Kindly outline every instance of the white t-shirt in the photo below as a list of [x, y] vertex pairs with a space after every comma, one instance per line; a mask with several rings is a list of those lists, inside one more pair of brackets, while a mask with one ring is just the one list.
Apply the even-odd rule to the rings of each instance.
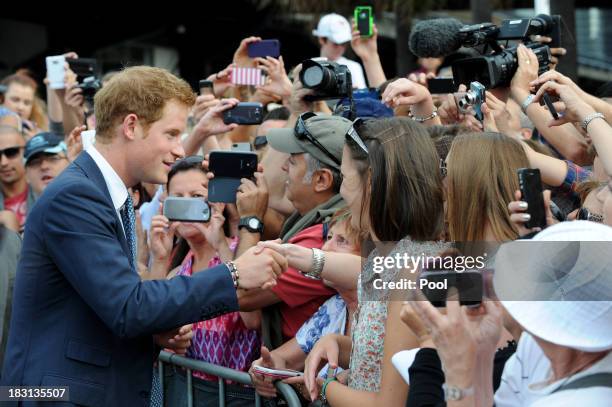
[[582, 377], [597, 373], [612, 373], [612, 350], [602, 359], [589, 368], [570, 377], [562, 379], [547, 385], [545, 381], [529, 385], [529, 396], [537, 400], [530, 406], [535, 407], [545, 407], [549, 406], [562, 407], [586, 406], [593, 407], [608, 407], [612, 405], [612, 387], [589, 387], [577, 389], [559, 391], [553, 394], [550, 394], [564, 384], [572, 382]]
[[354, 61], [348, 59], [343, 56], [333, 62], [339, 63], [338, 64], [347, 66], [351, 73], [353, 88], [360, 89], [366, 88], [366, 83], [364, 75], [363, 70], [360, 64]]
[[550, 363], [537, 343], [529, 333], [523, 332], [518, 342], [516, 352], [507, 360], [502, 374], [500, 386], [495, 393], [494, 399], [496, 407], [517, 407], [528, 406], [542, 396], [530, 393], [528, 386], [532, 383], [536, 383], [545, 380], [550, 369]]

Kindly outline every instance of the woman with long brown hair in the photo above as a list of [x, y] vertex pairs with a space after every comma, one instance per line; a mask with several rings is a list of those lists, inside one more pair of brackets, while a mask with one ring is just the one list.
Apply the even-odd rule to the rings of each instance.
[[500, 241], [515, 240], [518, 236], [518, 231], [511, 221], [508, 205], [514, 198], [514, 192], [519, 189], [517, 169], [529, 167], [529, 162], [523, 148], [519, 142], [500, 133], [485, 132], [458, 135], [453, 142], [447, 160], [447, 175], [445, 182], [447, 193], [446, 206], [449, 240], [458, 242], [479, 241]]

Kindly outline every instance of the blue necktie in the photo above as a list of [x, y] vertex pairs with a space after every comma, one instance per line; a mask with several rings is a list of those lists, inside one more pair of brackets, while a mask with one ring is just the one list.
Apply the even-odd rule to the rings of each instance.
[[124, 230], [130, 253], [130, 262], [134, 269], [137, 270], [136, 265], [136, 256], [137, 250], [136, 246], [135, 223], [135, 214], [132, 199], [128, 191], [128, 196], [124, 205], [120, 211], [123, 224]]

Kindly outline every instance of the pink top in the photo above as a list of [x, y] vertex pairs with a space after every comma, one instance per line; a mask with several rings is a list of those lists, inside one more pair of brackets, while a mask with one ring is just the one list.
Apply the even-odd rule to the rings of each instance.
[[[247, 329], [241, 317], [239, 312], [233, 312], [209, 320], [197, 322], [193, 325], [194, 335], [191, 346], [187, 352], [187, 357], [229, 368], [247, 372], [252, 362], [259, 357], [261, 342], [258, 330]], [[185, 258], [177, 275], [184, 275], [191, 276], [194, 256], [191, 250]], [[217, 381], [219, 378], [201, 372], [193, 371], [193, 376], [206, 380]], [[217, 254], [207, 263], [209, 268], [223, 263]], [[233, 238], [230, 244], [230, 251], [235, 252], [239, 239]]]

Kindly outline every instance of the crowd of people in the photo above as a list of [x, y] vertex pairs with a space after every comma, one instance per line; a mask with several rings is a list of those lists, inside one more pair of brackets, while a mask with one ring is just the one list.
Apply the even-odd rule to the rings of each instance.
[[[0, 381], [7, 386], [69, 385], [76, 405], [132, 405], [131, 392], [152, 405], [186, 406], [186, 370], [170, 366], [159, 379], [152, 363], [160, 349], [250, 374], [252, 386], [226, 381], [226, 405], [254, 405], [256, 392], [271, 406], [280, 403], [273, 378], [257, 368], [298, 370], [304, 374], [282, 380], [292, 385], [305, 405], [358, 406], [611, 406], [612, 400], [612, 258], [612, 170], [612, 85], [607, 83], [593, 96], [552, 65], [543, 73], [533, 49], [518, 46], [517, 68], [508, 87], [487, 89], [482, 121], [458, 107], [456, 95], [431, 94], [426, 81], [444, 69], [443, 59], [423, 61], [423, 68], [405, 77], [387, 78], [378, 54], [376, 26], [371, 37], [364, 37], [342, 15], [324, 15], [315, 31], [323, 57], [349, 67], [354, 89], [371, 88], [377, 96], [355, 100], [350, 121], [325, 101], [311, 99], [314, 91], [300, 82], [301, 65], [286, 67], [282, 57], [249, 58], [247, 50], [259, 37], [244, 38], [227, 68], [208, 77], [213, 93], [196, 95], [185, 81], [159, 68], [133, 67], [107, 74], [91, 104], [67, 64], [64, 89], [46, 88], [46, 103], [36, 82], [24, 70], [5, 78], [0, 113], [0, 257], [4, 269], [0, 274]], [[419, 292], [374, 290], [375, 279], [390, 283], [406, 276], [415, 280], [421, 271], [393, 267], [377, 273], [374, 258], [402, 253], [435, 257], [454, 252], [457, 242], [477, 242], [500, 249], [486, 261], [493, 274], [477, 307], [461, 305], [451, 289], [445, 307], [436, 307]], [[259, 160], [253, 178], [242, 178], [233, 203], [210, 202], [211, 218], [205, 223], [175, 221], [163, 214], [167, 197], [207, 199], [211, 180], [210, 152], [233, 149], [236, 143], [249, 143]], [[546, 226], [531, 227], [532, 209], [522, 198], [518, 170], [537, 169], [541, 175]], [[223, 114], [241, 102], [261, 102], [266, 112], [260, 125], [225, 124]], [[192, 371], [194, 406], [219, 405], [217, 377]], [[232, 82], [232, 69], [253, 66], [266, 71], [265, 84], [239, 87]], [[121, 377], [137, 370], [144, 378], [132, 387], [110, 379], [109, 368]], [[537, 300], [526, 294], [528, 282], [549, 282], [552, 288]], [[558, 119], [541, 102], [545, 95], [553, 97]], [[342, 56], [349, 44], [362, 64]], [[88, 143], [82, 133], [95, 129], [95, 143]], [[508, 291], [511, 284], [521, 284], [521, 296]], [[149, 359], [131, 359], [136, 352], [153, 354]], [[96, 193], [87, 182], [98, 182], [104, 193]], [[61, 335], [47, 333], [61, 325]], [[462, 92], [471, 84], [457, 84]]]

